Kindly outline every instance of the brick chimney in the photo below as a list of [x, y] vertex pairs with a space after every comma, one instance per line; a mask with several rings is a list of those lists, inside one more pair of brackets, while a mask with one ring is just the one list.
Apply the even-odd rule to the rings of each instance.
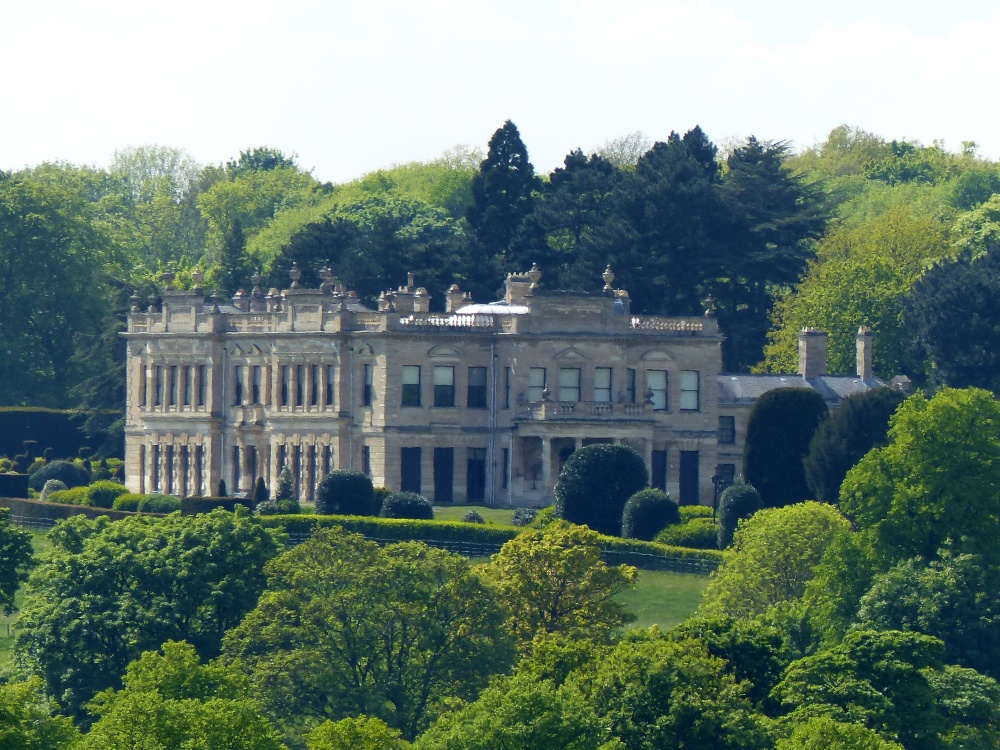
[[807, 379], [827, 374], [827, 350], [828, 336], [826, 332], [815, 328], [803, 328], [799, 335], [799, 364], [798, 371], [800, 375]]
[[866, 326], [859, 327], [856, 339], [857, 363], [857, 375], [862, 381], [867, 381], [873, 379], [873, 337], [871, 329]]

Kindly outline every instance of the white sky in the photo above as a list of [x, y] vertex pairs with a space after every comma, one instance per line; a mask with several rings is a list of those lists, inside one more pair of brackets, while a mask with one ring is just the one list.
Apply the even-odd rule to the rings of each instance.
[[550, 171], [573, 148], [593, 149], [608, 140], [639, 129], [654, 141], [699, 124], [716, 143], [750, 135], [811, 146], [841, 122], [856, 125], [889, 138], [942, 139], [952, 151], [973, 139], [987, 158], [1000, 158], [1000, 3], [983, 1], [813, 0], [393, 0], [0, 0], [0, 169], [17, 169], [49, 160], [106, 165], [116, 148], [156, 143], [183, 148], [201, 163], [219, 163], [252, 146], [268, 145], [296, 154], [318, 179], [340, 182], [394, 163], [434, 158], [459, 143], [484, 148], [491, 134], [509, 117], [517, 124], [538, 172]]

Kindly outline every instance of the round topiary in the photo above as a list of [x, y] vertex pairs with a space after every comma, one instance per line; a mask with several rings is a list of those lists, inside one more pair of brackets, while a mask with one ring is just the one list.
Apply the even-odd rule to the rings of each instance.
[[88, 505], [95, 507], [106, 508], [112, 508], [116, 498], [128, 492], [127, 488], [123, 485], [109, 480], [101, 480], [90, 485], [88, 492]]
[[368, 475], [360, 472], [338, 470], [330, 473], [321, 480], [317, 488], [316, 503], [316, 514], [327, 515], [337, 514], [344, 515], [374, 516], [380, 510], [376, 505], [373, 483]]
[[43, 459], [35, 459], [30, 465], [27, 470], [28, 475], [32, 475], [47, 464]]
[[430, 520], [434, 518], [433, 506], [425, 497], [413, 492], [394, 493], [385, 500], [381, 509], [380, 516], [386, 518], [396, 518]]
[[485, 519], [478, 511], [473, 510], [468, 512], [463, 516], [462, 521], [468, 523], [485, 524]]
[[151, 494], [143, 497], [138, 506], [138, 511], [146, 513], [170, 513], [180, 510], [180, 500], [176, 497], [164, 494]]
[[48, 502], [71, 505], [86, 505], [87, 502], [88, 486], [79, 486], [70, 489], [53, 491], [47, 498]]
[[293, 500], [295, 494], [294, 479], [290, 465], [286, 464], [279, 473], [275, 487], [273, 498], [275, 501], [286, 500]]
[[734, 483], [723, 492], [719, 502], [718, 525], [718, 543], [719, 549], [725, 549], [731, 544], [733, 537], [740, 520], [748, 518], [764, 507], [761, 496], [752, 485], [746, 483], [742, 477], [738, 477]]
[[661, 530], [667, 526], [680, 523], [681, 517], [677, 504], [666, 493], [659, 489], [647, 488], [632, 495], [626, 503], [622, 518], [621, 536], [625, 538], [652, 541]]
[[270, 501], [270, 493], [264, 481], [264, 477], [258, 477], [254, 487], [254, 489], [251, 500], [254, 507]]
[[49, 496], [54, 492], [68, 489], [62, 481], [57, 479], [49, 479], [45, 484], [40, 494], [39, 499], [44, 502], [48, 501]]
[[597, 444], [582, 448], [569, 457], [555, 486], [556, 516], [576, 524], [589, 526], [592, 530], [614, 537], [620, 533], [624, 507], [629, 497], [648, 485], [648, 474], [643, 458], [633, 449], [621, 444]]
[[115, 510], [137, 512], [141, 501], [145, 499], [145, 495], [137, 493], [126, 493], [115, 498], [112, 507]]
[[29, 479], [29, 488], [39, 491], [44, 487], [45, 482], [51, 479], [58, 479], [71, 488], [88, 485], [90, 481], [89, 473], [82, 467], [70, 461], [59, 460], [47, 464], [36, 471]]
[[698, 549], [718, 549], [718, 537], [717, 524], [710, 518], [695, 518], [686, 522], [665, 527], [655, 538], [656, 542], [661, 544]]

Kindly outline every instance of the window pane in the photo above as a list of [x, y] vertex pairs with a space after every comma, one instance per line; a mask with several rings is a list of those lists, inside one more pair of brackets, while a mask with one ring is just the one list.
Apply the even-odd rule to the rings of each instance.
[[664, 370], [650, 370], [646, 372], [647, 392], [647, 396], [651, 398], [652, 407], [656, 410], [666, 410], [668, 406], [667, 395], [667, 372]]
[[403, 366], [402, 399], [402, 405], [407, 406], [420, 406], [420, 366]]
[[546, 385], [546, 368], [531, 368], [529, 371], [529, 381], [528, 400], [531, 402], [537, 402], [542, 401], [544, 396], [543, 392]]
[[611, 402], [612, 378], [612, 368], [595, 368], [594, 400], [600, 402]]
[[559, 401], [580, 401], [580, 368], [562, 368], [559, 373], [560, 387]]
[[680, 408], [683, 410], [699, 410], [699, 373], [696, 371], [680, 371]]
[[435, 366], [433, 370], [434, 394], [434, 407], [450, 407], [454, 406], [455, 400], [454, 395], [455, 391], [454, 386], [454, 367], [446, 366]]
[[468, 408], [487, 408], [487, 369], [484, 367], [470, 367], [468, 370], [468, 381], [467, 404]]
[[626, 372], [626, 403], [636, 403], [636, 369], [632, 368], [628, 368]]
[[728, 444], [735, 443], [735, 416], [719, 416], [719, 432], [718, 439], [719, 443]]

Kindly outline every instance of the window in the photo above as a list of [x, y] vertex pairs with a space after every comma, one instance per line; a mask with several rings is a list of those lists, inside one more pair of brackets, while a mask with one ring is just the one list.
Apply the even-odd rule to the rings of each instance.
[[504, 368], [504, 408], [509, 410], [510, 406], [511, 373], [511, 368], [509, 366]]
[[244, 377], [244, 369], [241, 365], [234, 368], [235, 374], [234, 401], [234, 405], [240, 405], [243, 403], [243, 399], [245, 384]]
[[504, 448], [502, 451], [502, 489], [509, 489], [510, 459], [510, 453], [508, 448]]
[[204, 448], [200, 445], [196, 445], [194, 451], [195, 461], [194, 494], [200, 496], [204, 494]]
[[469, 367], [468, 372], [468, 380], [467, 403], [467, 408], [487, 408], [487, 367]]
[[485, 497], [486, 479], [486, 448], [467, 448], [467, 502], [483, 501]]
[[258, 451], [255, 446], [249, 446], [247, 450], [248, 452], [248, 477], [250, 481], [251, 492], [255, 487], [256, 480], [259, 475], [259, 460]]
[[546, 385], [546, 368], [530, 368], [529, 373], [529, 377], [528, 398], [529, 402], [536, 402], [544, 400]]
[[304, 406], [305, 373], [305, 365], [296, 365], [296, 372], [295, 393], [296, 391], [295, 405], [299, 407]]
[[319, 406], [320, 390], [321, 365], [314, 365], [310, 367], [311, 380], [310, 385], [310, 406]]
[[206, 407], [207, 401], [207, 366], [201, 364], [198, 369], [199, 384], [198, 391], [198, 406]]
[[561, 368], [559, 372], [559, 401], [575, 402], [580, 400], [580, 382], [581, 370], [578, 368]]
[[699, 385], [699, 371], [684, 370], [680, 372], [680, 410], [687, 410], [696, 411], [700, 409]]
[[151, 486], [154, 491], [158, 491], [160, 486], [160, 447], [158, 444], [154, 444], [151, 448]]
[[716, 475], [714, 478], [716, 485], [715, 491], [718, 496], [734, 483], [735, 477], [735, 464], [720, 464], [716, 466]]
[[170, 373], [169, 405], [176, 406], [178, 402], [179, 383], [178, 380], [178, 366], [170, 366]]
[[720, 416], [719, 421], [718, 442], [721, 444], [731, 444], [735, 443], [735, 416]]
[[288, 365], [280, 365], [280, 406], [288, 406], [289, 400], [290, 373]]
[[[323, 475], [329, 475], [333, 470], [333, 461], [334, 455], [332, 446], [326, 444], [323, 448]], [[363, 445], [363, 456], [364, 454], [364, 449], [368, 447]]]
[[612, 368], [599, 367], [595, 369], [594, 394], [594, 401], [599, 402], [610, 402], [612, 390]]
[[636, 402], [636, 368], [628, 368], [626, 371], [625, 396], [626, 403], [635, 404]]
[[144, 364], [139, 370], [138, 380], [139, 394], [139, 403], [141, 407], [146, 407], [147, 403], [147, 370]]
[[371, 406], [373, 401], [373, 365], [366, 363], [363, 367], [363, 381], [362, 406]]
[[154, 380], [155, 378], [154, 405], [159, 406], [163, 404], [163, 366], [156, 366]]
[[183, 406], [191, 406], [192, 402], [192, 387], [193, 369], [189, 366], [182, 367], [183, 395]]
[[251, 401], [254, 405], [258, 405], [262, 403], [262, 368], [259, 364], [252, 367], [251, 378]]
[[172, 445], [167, 445], [165, 451], [165, 481], [167, 494], [173, 494], [175, 490], [174, 485], [174, 469], [175, 447]]
[[401, 448], [401, 480], [400, 487], [401, 491], [406, 491], [415, 492], [419, 494], [421, 490], [421, 448], [417, 447]]
[[434, 392], [434, 407], [453, 407], [455, 404], [455, 368], [451, 366], [434, 366], [433, 370]]
[[241, 474], [241, 452], [239, 446], [233, 446], [233, 469], [232, 480], [233, 478], [232, 492], [234, 493], [239, 491], [242, 477]]
[[366, 445], [362, 445], [362, 469], [363, 473], [370, 476], [371, 474], [371, 453], [370, 446]]
[[655, 410], [665, 411], [668, 407], [667, 390], [667, 371], [663, 370], [650, 370], [646, 371], [647, 397]]
[[420, 392], [421, 388], [421, 367], [409, 365], [402, 368], [402, 406], [421, 406]]
[[335, 369], [333, 365], [326, 365], [326, 372], [325, 397], [325, 406], [331, 406], [334, 404], [334, 389]]
[[665, 492], [667, 487], [667, 450], [654, 450], [653, 449], [651, 456], [650, 479], [651, 487], [661, 490]]

